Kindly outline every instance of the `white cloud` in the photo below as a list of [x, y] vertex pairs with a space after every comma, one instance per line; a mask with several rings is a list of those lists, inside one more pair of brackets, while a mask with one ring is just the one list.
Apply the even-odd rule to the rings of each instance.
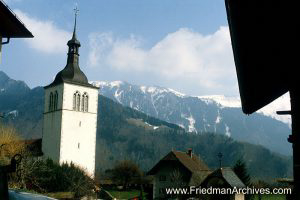
[[92, 66], [102, 66], [109, 67], [117, 72], [132, 71], [149, 74], [149, 76], [154, 76], [158, 79], [164, 79], [171, 82], [174, 81], [185, 83], [199, 88], [203, 91], [210, 91], [214, 92], [219, 91], [219, 94], [223, 94], [231, 90], [237, 90], [237, 83], [228, 27], [221, 26], [215, 33], [208, 35], [204, 35], [186, 28], [182, 28], [174, 32], [167, 35], [162, 40], [158, 42], [149, 49], [142, 48], [141, 41], [134, 36], [126, 39], [122, 39], [116, 38], [112, 33], [93, 33], [89, 35], [90, 45], [89, 59], [88, 64]]
[[71, 33], [64, 30], [60, 29], [51, 21], [44, 21], [34, 18], [23, 12], [19, 10], [14, 10], [14, 11], [21, 20], [32, 33], [35, 37], [32, 39], [28, 39], [24, 40], [30, 47], [39, 51], [46, 53], [59, 53], [66, 52], [67, 50], [66, 42], [71, 38]]
[[102, 59], [106, 59], [103, 57], [107, 56], [105, 52], [110, 51], [111, 47], [113, 44], [113, 37], [111, 33], [93, 33], [89, 35], [89, 41], [90, 51], [88, 57], [88, 64], [91, 66], [96, 66], [100, 64], [100, 61], [102, 64]]
[[276, 111], [284, 111], [291, 110], [290, 99], [289, 93], [287, 93], [285, 94], [274, 101], [261, 109], [257, 112], [260, 112], [264, 114], [265, 115], [270, 116], [274, 118], [289, 124], [291, 127], [291, 116], [289, 115], [278, 115], [277, 116]]

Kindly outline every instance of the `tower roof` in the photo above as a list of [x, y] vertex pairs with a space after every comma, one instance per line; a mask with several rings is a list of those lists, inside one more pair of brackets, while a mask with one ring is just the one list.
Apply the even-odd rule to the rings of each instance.
[[96, 87], [88, 83], [88, 80], [86, 76], [81, 70], [79, 66], [79, 48], [81, 45], [76, 35], [77, 14], [77, 11], [79, 10], [75, 10], [75, 20], [73, 33], [72, 37], [68, 42], [67, 44], [69, 48], [68, 53], [67, 63], [64, 69], [59, 72], [56, 76], [53, 82], [49, 85], [44, 88], [46, 88], [52, 86], [57, 85], [64, 82], [96, 88]]

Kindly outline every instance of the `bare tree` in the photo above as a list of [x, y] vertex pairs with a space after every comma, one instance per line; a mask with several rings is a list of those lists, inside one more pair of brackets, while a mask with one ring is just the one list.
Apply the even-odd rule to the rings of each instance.
[[113, 168], [112, 173], [112, 178], [116, 183], [121, 184], [122, 184], [123, 188], [126, 189], [129, 183], [133, 178], [137, 178], [141, 177], [141, 173], [139, 168], [136, 164], [131, 161], [127, 160], [125, 160], [120, 162]]
[[0, 130], [0, 165], [4, 165], [9, 164], [12, 157], [17, 154], [22, 154], [25, 150], [25, 144], [21, 142], [21, 137], [19, 136], [14, 128], [10, 126], [6, 126], [2, 124], [1, 123]]

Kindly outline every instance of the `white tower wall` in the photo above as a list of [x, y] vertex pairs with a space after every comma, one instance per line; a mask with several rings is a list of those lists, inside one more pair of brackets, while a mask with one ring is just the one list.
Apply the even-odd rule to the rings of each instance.
[[[45, 89], [45, 93], [44, 100], [45, 98], [44, 109], [43, 131], [42, 146], [42, 150], [45, 156], [51, 158], [54, 162], [59, 162], [60, 156], [61, 135], [62, 113], [62, 104], [63, 84], [53, 87]], [[54, 111], [49, 110], [50, 96], [50, 92], [54, 93], [56, 90], [58, 93], [58, 110]]]
[[[96, 141], [97, 118], [98, 100], [98, 89], [64, 83], [64, 91], [61, 134], [61, 140], [60, 163], [65, 162], [72, 162], [80, 166], [88, 172], [89, 174], [94, 175], [95, 171], [95, 163]], [[82, 95], [85, 91], [88, 95], [88, 112], [76, 111], [73, 110], [73, 95], [77, 91]]]
[[[75, 84], [64, 83], [57, 86], [45, 89], [45, 110], [44, 119], [43, 142], [43, 151], [46, 157], [49, 157], [55, 161], [61, 163], [66, 162], [70, 163], [71, 162], [79, 166], [86, 171], [89, 175], [94, 176], [95, 172], [95, 163], [96, 141], [97, 120], [98, 98], [98, 88], [83, 86]], [[73, 95], [78, 91], [82, 96], [85, 92], [88, 96], [88, 112], [83, 112], [80, 105], [80, 111], [73, 110]], [[47, 104], [51, 92], [58, 91], [58, 104], [57, 111], [47, 112], [48, 108]]]

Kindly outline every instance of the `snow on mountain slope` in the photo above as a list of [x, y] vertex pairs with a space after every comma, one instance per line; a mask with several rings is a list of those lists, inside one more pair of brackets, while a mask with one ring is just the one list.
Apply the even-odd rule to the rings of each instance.
[[207, 102], [210, 102], [208, 101], [212, 100], [217, 103], [224, 107], [241, 107], [241, 102], [239, 98], [240, 97], [227, 97], [223, 95], [208, 95], [206, 96], [198, 96], [198, 98]]
[[[290, 127], [291, 123], [291, 117], [288, 115], [278, 115], [277, 116], [276, 111], [286, 110], [290, 110], [290, 103], [289, 94], [287, 93], [285, 94], [266, 106], [256, 112], [260, 113], [264, 114], [262, 115], [268, 116], [281, 121], [288, 124]], [[198, 98], [207, 102], [212, 101], [213, 101], [219, 104], [223, 107], [234, 107], [238, 108], [241, 107], [241, 102], [239, 97], [227, 97], [223, 95], [212, 95], [210, 96], [199, 96]]]
[[121, 81], [114, 81], [110, 82], [106, 81], [94, 81], [90, 82], [90, 83], [95, 86], [102, 88], [100, 87], [106, 87], [104, 86], [112, 88], [115, 87], [119, 87], [124, 83]]
[[262, 145], [272, 150], [286, 154], [290, 154], [290, 147], [286, 139], [290, 132], [290, 126], [272, 118], [276, 118], [288, 123], [289, 121], [284, 118], [287, 116], [280, 116], [276, 115], [276, 110], [285, 110], [289, 105], [284, 102], [289, 98], [285, 96], [266, 107], [262, 109], [257, 113], [248, 116], [242, 113], [240, 101], [238, 97], [227, 97], [222, 95], [202, 96], [199, 97], [186, 95], [169, 88], [157, 86], [145, 86], [135, 85], [122, 81], [104, 82], [106, 81], [95, 81], [90, 84], [98, 86], [100, 94], [109, 98], [125, 106], [127, 106], [162, 120], [179, 125], [188, 132], [193, 132], [199, 134], [207, 132], [223, 134], [238, 140]]
[[[280, 97], [268, 105], [264, 107], [257, 112], [281, 121], [291, 126], [291, 117], [287, 115], [277, 115], [275, 111], [284, 110], [290, 110], [290, 105], [289, 94], [287, 93]], [[196, 96], [200, 99], [208, 104], [211, 103], [215, 103], [219, 104], [221, 108], [227, 107], [234, 108], [241, 108], [241, 102], [239, 97], [230, 97], [222, 95], [206, 95], [204, 96]], [[194, 96], [189, 96], [177, 91], [170, 88], [166, 88], [155, 86], [157, 87], [151, 86], [137, 86], [141, 91], [142, 93], [147, 94], [145, 93], [151, 94], [152, 97], [161, 94], [166, 93], [170, 93], [183, 98], [188, 97], [192, 97]], [[104, 81], [94, 81], [90, 83], [101, 88], [107, 87], [111, 88], [119, 88], [123, 85], [129, 84], [121, 81], [114, 81], [110, 82]], [[116, 90], [114, 95], [116, 100], [120, 103], [122, 103], [119, 97], [122, 91]], [[138, 106], [133, 107], [133, 102], [131, 102], [129, 106], [138, 109]], [[163, 97], [161, 96], [156, 98], [156, 100]]]
[[280, 111], [289, 110], [291, 109], [289, 93], [287, 93], [285, 94], [274, 101], [268, 105], [259, 110], [258, 112], [262, 113], [267, 116], [269, 116], [276, 119], [288, 124], [291, 126], [291, 116], [289, 115], [278, 115], [277, 116], [276, 111]]

